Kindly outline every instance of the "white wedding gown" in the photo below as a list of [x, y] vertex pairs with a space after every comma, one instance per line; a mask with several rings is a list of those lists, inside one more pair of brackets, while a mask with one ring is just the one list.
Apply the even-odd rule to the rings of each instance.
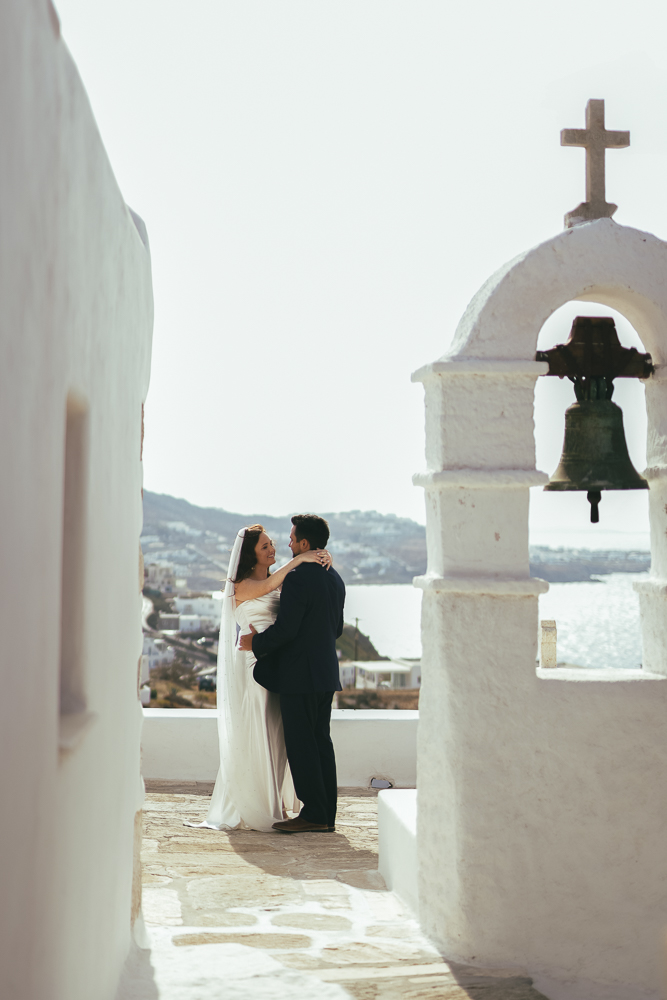
[[[254, 655], [237, 649], [235, 642], [229, 665], [218, 664], [218, 698], [227, 700], [219, 706], [220, 766], [206, 821], [198, 825], [215, 829], [233, 829], [240, 828], [269, 831], [274, 823], [284, 818], [284, 809], [298, 813], [300, 806], [296, 797], [286, 755], [279, 697], [260, 686], [253, 678]], [[249, 634], [251, 623], [258, 632], [262, 632], [274, 622], [278, 612], [280, 598], [278, 590], [262, 597], [244, 602], [235, 608], [235, 617], [241, 634]], [[226, 672], [223, 684], [221, 666]]]

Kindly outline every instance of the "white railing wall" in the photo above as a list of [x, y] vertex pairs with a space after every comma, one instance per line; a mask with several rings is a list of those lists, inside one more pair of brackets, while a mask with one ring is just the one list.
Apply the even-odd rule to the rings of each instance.
[[[333, 710], [331, 731], [336, 753], [339, 785], [346, 787], [368, 787], [372, 778], [386, 778], [396, 787], [416, 787], [416, 744], [419, 711], [385, 710]], [[142, 738], [142, 774], [147, 781], [215, 781], [219, 760], [216, 711], [203, 709], [155, 709], [145, 708]]]

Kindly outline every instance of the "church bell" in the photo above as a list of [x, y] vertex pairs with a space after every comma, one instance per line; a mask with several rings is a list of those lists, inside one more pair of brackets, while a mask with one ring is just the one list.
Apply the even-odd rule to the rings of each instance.
[[612, 402], [614, 377], [632, 377], [647, 378], [653, 371], [650, 355], [621, 347], [612, 318], [576, 317], [568, 343], [546, 352], [538, 352], [536, 360], [549, 361], [549, 375], [567, 377], [573, 382], [577, 401], [566, 410], [564, 441], [560, 463], [544, 489], [548, 491], [585, 491], [591, 506], [591, 522], [599, 522], [598, 506], [603, 490], [649, 489], [648, 483], [633, 467], [627, 449], [621, 408]]

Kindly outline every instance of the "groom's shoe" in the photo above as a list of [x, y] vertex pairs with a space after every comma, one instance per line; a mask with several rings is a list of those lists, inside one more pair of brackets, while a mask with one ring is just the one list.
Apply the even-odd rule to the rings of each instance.
[[273, 829], [279, 832], [289, 834], [303, 832], [329, 832], [329, 827], [325, 824], [318, 824], [312, 823], [300, 817], [295, 818], [282, 821], [273, 824]]

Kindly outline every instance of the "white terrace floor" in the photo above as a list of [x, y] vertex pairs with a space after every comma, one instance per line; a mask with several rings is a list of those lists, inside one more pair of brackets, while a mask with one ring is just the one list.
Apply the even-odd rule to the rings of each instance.
[[512, 970], [480, 970], [448, 964], [421, 932], [415, 920], [393, 893], [387, 891], [377, 868], [377, 799], [357, 789], [341, 790], [336, 833], [291, 835], [197, 830], [183, 826], [184, 820], [199, 821], [205, 817], [209, 797], [199, 794], [148, 794], [145, 809], [143, 906], [152, 951], [137, 952], [118, 1000], [288, 1000], [331, 1000], [353, 996], [362, 1000], [441, 998], [492, 1000], [541, 1000], [528, 978]]

